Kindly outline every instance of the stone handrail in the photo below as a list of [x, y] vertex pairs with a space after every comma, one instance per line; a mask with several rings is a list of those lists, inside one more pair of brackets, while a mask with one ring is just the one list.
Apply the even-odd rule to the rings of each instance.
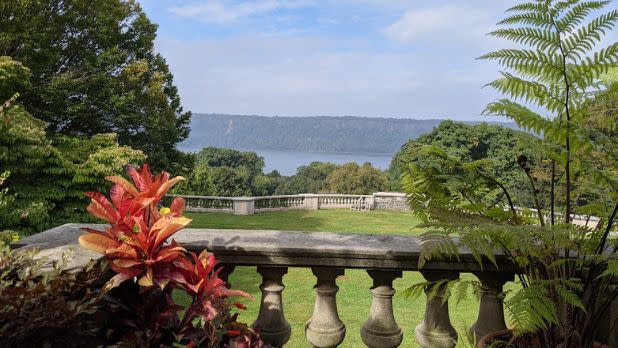
[[305, 209], [305, 196], [301, 195], [281, 195], [279, 196], [272, 196], [252, 197], [254, 200], [254, 208], [256, 213], [262, 212], [277, 211], [284, 210], [301, 209]]
[[[429, 262], [419, 271], [418, 263], [421, 247], [419, 238], [393, 235], [368, 235], [297, 231], [186, 229], [174, 234], [174, 239], [193, 251], [210, 250], [221, 261], [224, 268], [220, 275], [226, 279], [236, 266], [256, 266], [263, 280], [260, 288], [262, 295], [259, 314], [253, 325], [259, 327], [265, 341], [275, 346], [282, 346], [289, 340], [292, 328], [285, 318], [282, 292], [285, 288], [283, 278], [289, 267], [302, 267], [311, 269], [316, 278], [314, 312], [304, 329], [307, 341], [314, 347], [335, 347], [342, 343], [346, 332], [346, 327], [337, 314], [336, 296], [338, 289], [335, 281], [349, 269], [365, 269], [373, 281], [373, 286], [367, 292], [367, 296], [372, 296], [372, 304], [368, 311], [369, 315], [361, 330], [362, 341], [370, 348], [397, 347], [401, 344], [404, 331], [394, 319], [392, 301], [395, 292], [391, 283], [405, 271], [418, 271], [428, 280], [455, 279], [463, 272], [476, 274], [484, 286], [478, 318], [470, 332], [477, 336], [506, 328], [501, 297], [497, 296], [505, 282], [513, 279], [513, 268], [502, 255], [497, 255], [499, 271], [489, 262], [481, 268], [469, 252], [461, 249], [460, 260], [446, 260], [439, 262]], [[98, 255], [78, 246], [77, 239], [83, 233], [79, 227], [103, 228], [101, 224], [67, 224], [29, 237], [15, 243], [13, 247], [38, 247], [42, 255], [57, 260], [63, 252], [70, 249], [75, 251], [69, 267], [79, 267]], [[454, 347], [457, 341], [457, 334], [450, 322], [448, 304], [442, 301], [443, 293], [439, 293], [426, 303], [424, 320], [416, 326], [415, 336], [421, 347]]]
[[322, 194], [277, 195], [273, 196], [247, 197], [229, 197], [182, 195], [167, 195], [168, 199], [178, 196], [184, 197], [187, 204], [186, 211], [199, 212], [215, 212], [232, 213], [236, 215], [250, 215], [264, 212], [286, 210], [350, 209], [355, 210], [384, 210], [409, 211], [405, 194], [388, 192], [379, 193], [368, 195]]
[[[189, 195], [182, 195], [188, 203], [190, 201], [190, 211], [197, 212], [215, 212], [234, 213], [234, 197], [203, 196]], [[167, 195], [166, 198], [172, 198], [178, 195]]]

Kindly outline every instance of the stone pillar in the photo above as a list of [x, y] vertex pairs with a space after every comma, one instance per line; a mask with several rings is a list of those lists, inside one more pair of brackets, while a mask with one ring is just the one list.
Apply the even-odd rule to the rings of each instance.
[[262, 275], [263, 281], [260, 287], [262, 295], [258, 317], [252, 325], [254, 327], [259, 327], [261, 335], [265, 343], [273, 345], [275, 347], [281, 347], [289, 340], [291, 333], [291, 327], [285, 318], [283, 310], [282, 295], [284, 288], [282, 280], [283, 276], [287, 273], [287, 267], [273, 267], [257, 266], [258, 273]]
[[479, 272], [475, 274], [481, 282], [481, 298], [478, 316], [476, 321], [469, 330], [469, 334], [474, 338], [475, 342], [482, 337], [489, 333], [507, 329], [504, 318], [503, 299], [503, 284], [514, 279], [514, 275], [494, 272]]
[[233, 215], [253, 215], [255, 211], [255, 203], [254, 198], [250, 197], [237, 197], [233, 199]]
[[[451, 348], [455, 347], [457, 341], [458, 335], [450, 321], [448, 305], [448, 301], [443, 301], [444, 297], [444, 285], [442, 285], [433, 298], [429, 299], [429, 294], [431, 289], [429, 285], [425, 290], [428, 297], [426, 304], [424, 319], [416, 328], [415, 332], [417, 341], [422, 348]], [[434, 282], [445, 279], [452, 280], [459, 278], [459, 273], [454, 271], [447, 271], [425, 270], [420, 272], [428, 282]]]
[[392, 286], [393, 280], [402, 276], [402, 272], [397, 270], [368, 270], [367, 272], [373, 280], [373, 285], [371, 292], [373, 298], [369, 318], [364, 324], [361, 330], [361, 337], [366, 346], [370, 348], [393, 348], [398, 347], [401, 343], [403, 338], [403, 334], [400, 328], [396, 323], [393, 312], [392, 299], [395, 292]]
[[319, 208], [319, 196], [315, 194], [301, 194], [304, 198], [304, 209], [307, 210], [318, 210]]
[[226, 286], [228, 289], [232, 287], [229, 281], [229, 277], [233, 272], [234, 271], [236, 266], [232, 264], [226, 264], [224, 263], [219, 266], [221, 269], [218, 274], [219, 278], [226, 282]]
[[346, 330], [345, 326], [338, 316], [336, 301], [336, 294], [339, 289], [336, 284], [336, 278], [344, 274], [344, 269], [339, 268], [321, 267], [313, 267], [312, 272], [317, 278], [317, 283], [314, 287], [316, 294], [314, 310], [311, 318], [307, 323], [305, 327], [305, 332], [307, 340], [313, 347], [322, 348], [331, 348], [336, 347], [343, 342], [345, 336]]

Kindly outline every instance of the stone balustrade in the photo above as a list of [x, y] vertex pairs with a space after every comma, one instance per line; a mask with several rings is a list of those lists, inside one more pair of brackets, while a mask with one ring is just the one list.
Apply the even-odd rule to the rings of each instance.
[[[401, 344], [403, 335], [414, 335], [422, 347], [454, 347], [457, 340], [457, 334], [450, 322], [448, 305], [442, 301], [440, 294], [427, 302], [424, 320], [414, 328], [410, 322], [397, 323], [393, 314], [392, 298], [395, 294], [392, 281], [402, 276], [402, 272], [417, 271], [420, 249], [419, 238], [390, 235], [369, 235], [301, 232], [195, 229], [186, 229], [174, 235], [174, 239], [193, 251], [210, 250], [225, 267], [222, 274], [226, 279], [236, 266], [257, 266], [257, 272], [262, 276], [260, 311], [253, 325], [259, 327], [265, 341], [275, 346], [282, 346], [289, 340], [292, 330], [302, 330], [293, 327], [286, 321], [282, 293], [285, 289], [285, 275], [290, 267], [310, 268], [315, 278], [315, 300], [313, 313], [304, 328], [305, 337], [312, 347], [335, 347], [343, 342], [347, 329], [337, 313], [337, 278], [343, 275], [347, 269], [365, 269], [373, 281], [373, 286], [367, 290], [367, 296], [371, 296], [372, 302], [366, 313], [358, 314], [368, 316], [360, 332], [363, 342], [369, 347], [397, 347]], [[462, 251], [459, 261], [428, 262], [420, 273], [428, 280], [435, 280], [444, 278], [455, 279], [463, 272], [476, 274], [487, 289], [482, 295], [478, 319], [471, 330], [477, 336], [506, 327], [499, 293], [504, 283], [513, 278], [511, 266], [498, 254], [499, 270], [489, 263], [482, 268], [468, 252]], [[67, 224], [18, 241], [13, 247], [39, 247], [43, 255], [53, 260], [69, 249], [73, 249], [74, 255], [68, 267], [78, 267], [99, 256], [78, 246], [77, 238], [83, 233], [79, 227], [103, 228], [103, 225], [81, 224]]]
[[[367, 235], [304, 231], [184, 229], [173, 236], [189, 250], [199, 252], [206, 249], [214, 253], [224, 268], [220, 274], [225, 280], [237, 266], [257, 266], [257, 272], [262, 276], [260, 310], [253, 325], [259, 327], [265, 341], [277, 347], [285, 345], [293, 330], [302, 330], [291, 327], [286, 319], [282, 294], [285, 289], [285, 275], [290, 267], [310, 268], [315, 278], [315, 300], [313, 313], [304, 328], [305, 338], [312, 347], [336, 347], [342, 343], [346, 334], [346, 327], [337, 313], [337, 278], [343, 275], [347, 269], [364, 269], [373, 281], [373, 286], [366, 292], [372, 299], [371, 307], [359, 315], [368, 315], [359, 333], [365, 345], [371, 348], [399, 347], [404, 335], [413, 335], [422, 348], [453, 348], [456, 344], [458, 336], [450, 321], [448, 302], [444, 298], [444, 287], [426, 302], [422, 323], [396, 322], [393, 312], [392, 300], [395, 293], [392, 282], [404, 273], [418, 270], [426, 280], [456, 279], [463, 273], [471, 273], [479, 279], [482, 286], [478, 318], [469, 330], [473, 338], [506, 328], [501, 294], [504, 283], [513, 280], [514, 270], [506, 258], [498, 253], [496, 257], [499, 269], [489, 262], [481, 266], [467, 250], [461, 250], [459, 259], [429, 262], [419, 271], [418, 262], [421, 248], [419, 238], [393, 235]], [[79, 227], [104, 228], [101, 224], [66, 224], [16, 242], [12, 247], [36, 247], [51, 261], [58, 260], [65, 251], [73, 249], [73, 257], [67, 267], [76, 268], [100, 256], [79, 246], [77, 240], [82, 233]], [[618, 306], [613, 304], [607, 326], [614, 327], [618, 318]], [[614, 329], [609, 338], [610, 347], [618, 343], [618, 333]]]
[[[371, 210], [388, 210], [405, 211], [409, 210], [404, 193], [375, 193], [371, 195], [318, 194], [281, 195], [254, 197], [226, 197], [183, 195], [187, 204], [186, 211], [199, 212], [216, 212], [231, 213], [237, 215], [249, 215], [266, 212], [288, 210], [347, 209], [367, 211]], [[170, 200], [178, 195], [169, 195], [165, 197]]]
[[[249, 215], [266, 212], [287, 210], [347, 209], [364, 211], [375, 210], [410, 211], [405, 193], [389, 192], [378, 192], [370, 195], [318, 194], [281, 195], [275, 196], [247, 197], [226, 197], [182, 195], [187, 203], [187, 211], [198, 212], [214, 212], [231, 213], [237, 215]], [[592, 228], [600, 223], [600, 218], [593, 216], [578, 215], [574, 214], [572, 218], [572, 223], [583, 227]], [[532, 217], [536, 217], [536, 210], [516, 207], [519, 212]], [[171, 199], [177, 195], [167, 195], [167, 199]], [[556, 214], [557, 219], [563, 219], [562, 215]]]

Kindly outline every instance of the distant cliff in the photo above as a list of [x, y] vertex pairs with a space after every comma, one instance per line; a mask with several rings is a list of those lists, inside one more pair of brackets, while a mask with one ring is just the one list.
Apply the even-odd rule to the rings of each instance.
[[429, 120], [353, 117], [272, 117], [208, 114], [200, 114], [194, 113], [191, 122], [191, 133], [189, 138], [179, 145], [181, 149], [187, 151], [195, 151], [207, 146], [212, 146], [243, 149], [282, 150], [313, 152], [389, 153], [394, 153], [407, 141], [431, 130], [442, 121], [437, 119]]

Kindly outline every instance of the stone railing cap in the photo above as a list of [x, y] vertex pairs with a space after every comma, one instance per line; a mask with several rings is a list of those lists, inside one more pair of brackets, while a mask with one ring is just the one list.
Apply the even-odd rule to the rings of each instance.
[[373, 193], [373, 196], [392, 197], [406, 197], [406, 195], [405, 193], [395, 192], [375, 192], [377, 193]]
[[[327, 266], [351, 268], [417, 270], [421, 247], [419, 238], [399, 235], [380, 235], [341, 233], [263, 230], [240, 230], [192, 229], [188, 228], [174, 234], [174, 239], [192, 251], [198, 252], [205, 249], [215, 253], [218, 260], [227, 263], [241, 265], [276, 265], [298, 267]], [[74, 257], [69, 267], [74, 267], [101, 256], [79, 246], [78, 238], [83, 232], [80, 227], [102, 229], [106, 225], [96, 224], [73, 224], [64, 225], [29, 237], [14, 243], [12, 247], [35, 247], [40, 249], [42, 254], [52, 260], [60, 258], [62, 251], [73, 249]], [[496, 271], [493, 265], [486, 264], [482, 269], [468, 251], [461, 250], [458, 259], [427, 263], [425, 269], [461, 271]], [[498, 259], [501, 265], [500, 271], [509, 271], [510, 266], [499, 253]]]

